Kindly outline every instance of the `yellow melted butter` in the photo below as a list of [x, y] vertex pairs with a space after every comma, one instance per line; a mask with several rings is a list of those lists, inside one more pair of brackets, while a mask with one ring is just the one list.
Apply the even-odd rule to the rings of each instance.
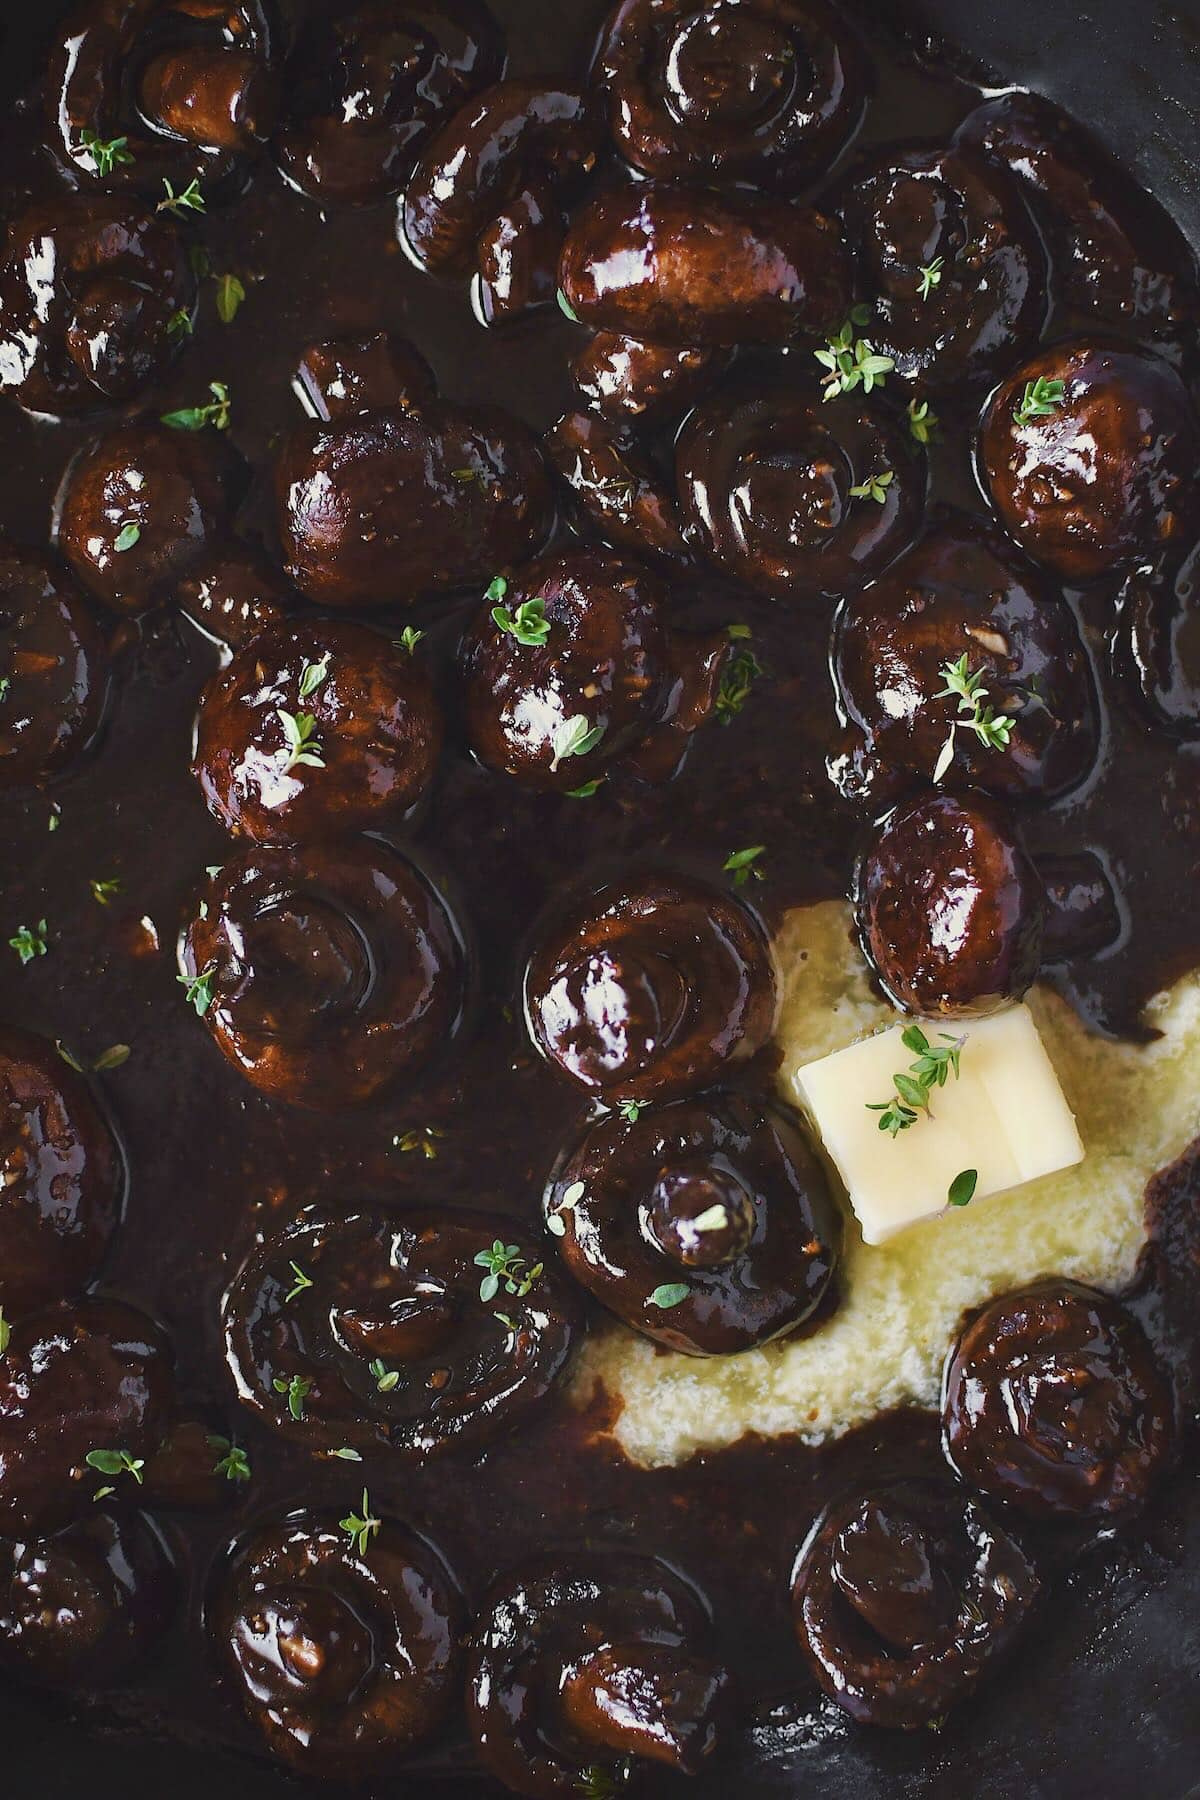
[[[630, 1459], [647, 1466], [675, 1465], [700, 1450], [729, 1445], [751, 1431], [767, 1437], [795, 1433], [811, 1443], [842, 1434], [881, 1410], [905, 1403], [936, 1405], [942, 1364], [963, 1312], [998, 1293], [1051, 1273], [1115, 1290], [1131, 1281], [1144, 1240], [1144, 1191], [1151, 1177], [1181, 1154], [1200, 1132], [1200, 970], [1150, 1002], [1145, 1021], [1163, 1035], [1148, 1045], [1117, 1044], [1088, 1033], [1071, 1007], [1048, 988], [1037, 987], [1027, 999], [1078, 1123], [1087, 1153], [1082, 1164], [909, 1229], [882, 1246], [866, 1247], [849, 1213], [840, 1276], [840, 1306], [829, 1322], [811, 1336], [777, 1343], [736, 1356], [706, 1360], [662, 1351], [615, 1321], [597, 1329], [585, 1350], [573, 1393], [584, 1404], [599, 1381], [622, 1406], [613, 1434]], [[781, 1089], [795, 1103], [791, 1079], [797, 1068], [895, 1020], [895, 1012], [873, 996], [845, 904], [831, 902], [789, 913], [776, 945], [783, 995], [778, 1033]]]

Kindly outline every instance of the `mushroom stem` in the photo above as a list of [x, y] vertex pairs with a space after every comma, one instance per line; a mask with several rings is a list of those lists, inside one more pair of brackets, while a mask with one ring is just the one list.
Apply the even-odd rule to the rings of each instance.
[[269, 132], [273, 122], [274, 100], [271, 80], [263, 64], [248, 52], [192, 47], [159, 55], [148, 64], [141, 79], [141, 102], [149, 118], [187, 142], [206, 148], [245, 153], [258, 145]]
[[565, 1714], [572, 1728], [585, 1740], [612, 1751], [661, 1763], [685, 1773], [695, 1773], [715, 1749], [729, 1700], [729, 1679], [725, 1671], [707, 1659], [690, 1656], [673, 1646], [638, 1642], [609, 1646], [584, 1659], [567, 1678], [562, 1693]]

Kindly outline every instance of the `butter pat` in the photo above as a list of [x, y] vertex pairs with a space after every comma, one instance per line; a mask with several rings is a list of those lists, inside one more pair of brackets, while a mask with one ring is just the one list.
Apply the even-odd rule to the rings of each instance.
[[847, 1190], [866, 1243], [879, 1244], [906, 1227], [944, 1212], [951, 1183], [965, 1169], [979, 1172], [973, 1203], [1082, 1162], [1085, 1152], [1072, 1114], [1028, 1007], [1019, 1004], [989, 1018], [959, 1022], [920, 1022], [931, 1044], [942, 1045], [942, 1033], [965, 1036], [957, 1082], [951, 1072], [945, 1087], [932, 1090], [931, 1111], [894, 1138], [878, 1128], [880, 1115], [868, 1106], [892, 1098], [895, 1072], [907, 1073], [915, 1057], [901, 1040], [909, 1020], [797, 1069], [794, 1086]]

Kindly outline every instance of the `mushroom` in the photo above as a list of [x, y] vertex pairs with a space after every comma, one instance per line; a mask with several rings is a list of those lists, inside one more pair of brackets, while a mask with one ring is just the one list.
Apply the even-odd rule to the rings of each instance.
[[1064, 582], [1082, 584], [1119, 571], [1176, 543], [1197, 513], [1195, 471], [1200, 454], [1200, 429], [1186, 387], [1171, 366], [1148, 351], [1085, 340], [1056, 346], [1028, 360], [998, 388], [988, 407], [980, 441], [980, 464], [990, 499], [1002, 523], [1023, 548]]
[[595, 1120], [560, 1161], [545, 1197], [546, 1220], [570, 1273], [626, 1324], [672, 1349], [694, 1355], [724, 1355], [744, 1351], [791, 1332], [812, 1317], [831, 1292], [842, 1227], [826, 1178], [795, 1115], [752, 1095], [715, 1090], [639, 1113], [637, 1106]]
[[924, 454], [911, 444], [907, 431], [885, 411], [873, 411], [854, 394], [824, 403], [808, 384], [772, 375], [736, 379], [701, 401], [684, 424], [676, 444], [677, 483], [687, 534], [730, 574], [767, 593], [784, 597], [819, 592], [841, 595], [893, 561], [917, 537], [923, 517], [927, 479]]
[[60, 772], [86, 752], [100, 729], [109, 690], [109, 659], [105, 640], [83, 596], [63, 570], [50, 557], [0, 539], [0, 787], [32, 785]]
[[227, 1351], [240, 1397], [275, 1430], [314, 1448], [391, 1449], [420, 1459], [454, 1446], [473, 1448], [511, 1430], [542, 1404], [568, 1370], [580, 1333], [580, 1309], [571, 1285], [544, 1262], [527, 1234], [503, 1217], [457, 1208], [337, 1214], [311, 1208], [252, 1253], [227, 1292], [223, 1314]]
[[11, 1325], [7, 1348], [0, 1360], [0, 1538], [43, 1537], [88, 1514], [101, 1487], [129, 1500], [141, 1485], [145, 1461], [165, 1436], [173, 1402], [172, 1354], [160, 1326], [135, 1308], [114, 1300], [88, 1298], [24, 1314]]
[[566, 907], [543, 931], [525, 972], [525, 1013], [536, 1046], [561, 1072], [605, 1102], [664, 1100], [712, 1082], [731, 1064], [747, 1059], [763, 1046], [774, 1025], [776, 981], [768, 939], [756, 917], [738, 899], [688, 877], [653, 872], [622, 886], [612, 882]]
[[644, 565], [604, 550], [584, 547], [526, 565], [519, 578], [493, 583], [487, 600], [465, 636], [461, 656], [468, 737], [481, 761], [531, 786], [573, 792], [623, 761], [645, 773], [670, 775], [685, 754], [691, 733], [712, 712], [730, 647], [727, 635], [672, 632], [668, 626], [666, 594], [658, 577]]
[[47, 1040], [13, 1026], [0, 1026], [0, 1305], [11, 1318], [80, 1292], [96, 1274], [116, 1227], [126, 1186], [122, 1154], [85, 1081]]
[[460, 1683], [462, 1603], [456, 1586], [435, 1546], [394, 1516], [373, 1517], [365, 1489], [360, 1509], [339, 1522], [333, 1514], [298, 1512], [262, 1526], [237, 1546], [221, 1576], [210, 1614], [211, 1629], [230, 1683], [272, 1754], [305, 1776], [353, 1781], [394, 1772], [397, 1760], [434, 1738], [450, 1718]]
[[576, 1551], [532, 1562], [502, 1578], [488, 1596], [478, 1625], [469, 1670], [468, 1720], [479, 1753], [488, 1770], [511, 1792], [538, 1800], [570, 1796], [661, 1768], [692, 1775], [711, 1765], [732, 1725], [735, 1702], [730, 1678], [709, 1648], [710, 1626], [706, 1608], [682, 1576], [655, 1559], [620, 1552]]
[[363, 205], [400, 192], [426, 140], [472, 95], [499, 77], [504, 58], [501, 30], [483, 0], [407, 0], [401, 12], [388, 0], [370, 0], [358, 5], [340, 2], [310, 13], [287, 64], [283, 124], [275, 145], [281, 167], [293, 186], [324, 205]]
[[932, 1724], [975, 1689], [990, 1664], [1011, 1648], [1041, 1590], [1038, 1575], [1019, 1543], [975, 1500], [943, 1479], [931, 1478], [854, 1491], [832, 1503], [818, 1518], [800, 1552], [793, 1576], [793, 1608], [800, 1649], [821, 1690], [857, 1722], [910, 1730]]
[[461, 1024], [466, 981], [465, 952], [459, 932], [443, 899], [417, 867], [378, 839], [350, 840], [296, 848], [250, 845], [211, 876], [184, 941], [181, 965], [188, 998], [225, 1055], [254, 1087], [288, 1103], [328, 1112], [366, 1103], [403, 1081], [413, 1081], [441, 1055]]
[[720, 194], [645, 182], [609, 191], [588, 203], [575, 215], [563, 249], [560, 278], [567, 304], [583, 324], [644, 340], [685, 348], [784, 343], [801, 334], [821, 335], [837, 328], [849, 308], [852, 266], [837, 226], [823, 214], [771, 199], [739, 193]]
[[1138, 1322], [1117, 1301], [1074, 1282], [1048, 1281], [989, 1302], [967, 1325], [947, 1361], [942, 1398], [943, 1443], [947, 1456], [964, 1481], [1033, 1518], [1117, 1519], [1140, 1507], [1167, 1465], [1174, 1440], [1174, 1403], [1168, 1382]]
[[869, 78], [859, 41], [847, 19], [820, 0], [620, 0], [605, 27], [595, 65], [608, 104], [611, 129], [622, 154], [644, 174], [669, 180], [719, 184], [749, 183], [790, 193], [828, 170], [860, 124], [865, 109]]
[[280, 622], [253, 638], [206, 685], [199, 704], [193, 770], [210, 811], [230, 832], [261, 842], [296, 842], [336, 832], [353, 832], [411, 812], [432, 781], [442, 742], [442, 719], [424, 666], [404, 645], [365, 625], [335, 619], [298, 624]]
[[671, 485], [658, 472], [628, 426], [590, 413], [567, 413], [547, 432], [544, 442], [548, 458], [568, 488], [581, 519], [619, 549], [642, 555], [667, 566], [692, 564], [696, 559], [684, 536], [679, 510]]

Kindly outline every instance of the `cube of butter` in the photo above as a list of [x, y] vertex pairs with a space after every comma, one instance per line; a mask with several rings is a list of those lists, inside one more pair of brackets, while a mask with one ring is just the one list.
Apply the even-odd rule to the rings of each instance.
[[1076, 1125], [1028, 1007], [1017, 1005], [981, 1020], [920, 1022], [932, 1046], [943, 1044], [942, 1032], [965, 1037], [957, 1082], [951, 1071], [945, 1086], [931, 1091], [931, 1113], [894, 1137], [879, 1129], [880, 1114], [868, 1106], [892, 1098], [894, 1072], [907, 1073], [915, 1058], [901, 1038], [911, 1019], [800, 1068], [793, 1077], [797, 1091], [845, 1185], [867, 1244], [878, 1244], [911, 1224], [937, 1216], [946, 1208], [949, 1186], [963, 1170], [978, 1170], [977, 1200], [1080, 1162], [1085, 1153]]

